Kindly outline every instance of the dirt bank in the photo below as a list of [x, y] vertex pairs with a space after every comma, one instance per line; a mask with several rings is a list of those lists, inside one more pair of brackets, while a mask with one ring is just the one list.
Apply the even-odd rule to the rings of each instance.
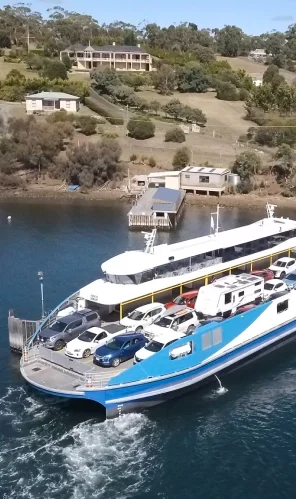
[[[47, 187], [31, 187], [27, 190], [0, 190], [0, 200], [29, 202], [60, 203], [70, 202], [87, 203], [107, 201], [113, 202], [115, 200], [131, 204], [131, 199], [123, 192], [119, 190], [105, 190], [107, 191], [91, 190], [85, 194], [79, 192], [73, 192], [54, 190]], [[219, 202], [220, 206], [231, 207], [243, 207], [247, 209], [254, 209], [263, 207], [268, 202], [275, 204], [281, 208], [292, 208], [296, 209], [296, 198], [286, 198], [279, 196], [263, 196], [258, 194], [234, 195], [223, 195], [220, 199], [214, 196], [209, 196], [186, 194], [186, 204], [192, 205], [209, 206], [216, 206]]]

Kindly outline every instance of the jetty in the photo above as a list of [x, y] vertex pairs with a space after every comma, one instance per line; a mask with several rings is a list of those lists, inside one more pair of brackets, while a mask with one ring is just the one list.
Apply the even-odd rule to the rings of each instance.
[[150, 227], [169, 230], [176, 227], [178, 223], [184, 204], [185, 196], [186, 194], [184, 190], [178, 189], [173, 189], [162, 187], [157, 188], [149, 188], [139, 197], [134, 201], [132, 209], [128, 213], [129, 228], [148, 228]]

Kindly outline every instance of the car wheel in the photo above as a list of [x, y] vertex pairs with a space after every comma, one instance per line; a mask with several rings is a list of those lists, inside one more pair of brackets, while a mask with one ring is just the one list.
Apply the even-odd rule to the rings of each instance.
[[114, 358], [112, 361], [112, 367], [118, 367], [120, 363], [120, 359], [118, 358]]
[[136, 328], [136, 332], [138, 333], [141, 333], [143, 330], [143, 326], [139, 326]]
[[54, 350], [57, 351], [62, 350], [64, 348], [65, 344], [63, 340], [59, 340], [55, 343], [54, 348]]
[[83, 353], [83, 358], [87, 358], [91, 355], [91, 351], [90, 349], [86, 349]]
[[284, 271], [282, 273], [281, 271], [279, 278], [281, 279], [285, 278], [286, 274]]
[[186, 335], [190, 335], [194, 332], [195, 328], [194, 325], [190, 325], [187, 330]]

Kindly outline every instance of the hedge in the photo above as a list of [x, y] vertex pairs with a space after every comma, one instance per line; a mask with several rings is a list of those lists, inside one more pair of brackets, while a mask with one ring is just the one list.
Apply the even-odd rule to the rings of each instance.
[[86, 97], [85, 100], [85, 105], [90, 109], [103, 117], [104, 117], [113, 125], [123, 125], [124, 123], [124, 119], [122, 118], [118, 118], [113, 115], [114, 116], [109, 115], [111, 114], [109, 108], [108, 110], [103, 107], [97, 100], [91, 97]]

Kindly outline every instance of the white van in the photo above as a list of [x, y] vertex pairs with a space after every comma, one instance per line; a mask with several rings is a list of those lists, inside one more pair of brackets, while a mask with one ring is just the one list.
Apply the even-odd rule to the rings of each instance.
[[195, 305], [195, 312], [204, 316], [215, 316], [220, 315], [227, 316], [230, 312], [234, 313], [237, 307], [257, 301], [259, 302], [262, 298], [264, 291], [264, 279], [258, 276], [247, 274], [241, 274], [239, 275], [230, 275], [219, 279], [211, 284], [200, 288]]

